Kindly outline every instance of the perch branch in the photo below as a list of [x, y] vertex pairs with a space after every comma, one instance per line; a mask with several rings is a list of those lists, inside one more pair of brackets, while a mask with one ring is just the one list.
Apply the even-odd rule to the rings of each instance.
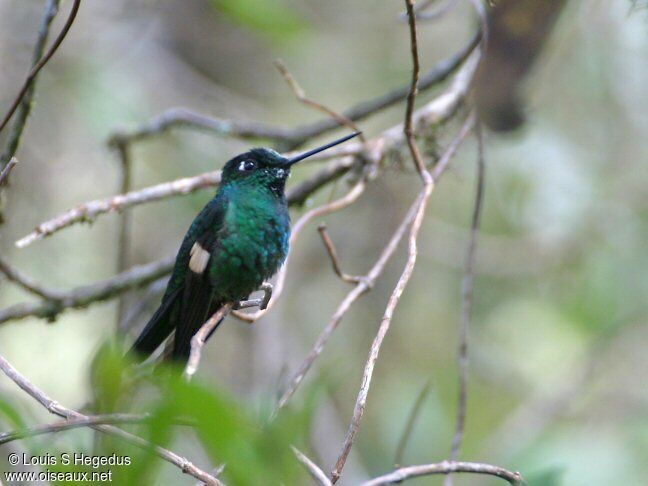
[[198, 369], [200, 362], [202, 353], [202, 349], [207, 339], [219, 324], [227, 315], [231, 310], [233, 306], [233, 303], [226, 303], [219, 308], [200, 328], [192, 338], [191, 343], [190, 355], [184, 372], [185, 379], [190, 380]]
[[[93, 429], [118, 437], [138, 447], [153, 451], [157, 456], [178, 467], [183, 473], [191, 475], [209, 485], [223, 485], [218, 479], [199, 468], [187, 459], [167, 449], [150, 443], [142, 438], [111, 425], [91, 425]], [[88, 417], [74, 410], [64, 407], [30, 382], [2, 356], [0, 356], [0, 370], [25, 392], [37, 401], [52, 414], [68, 419], [88, 419]]]
[[440, 463], [403, 467], [383, 476], [375, 478], [362, 484], [362, 486], [376, 486], [400, 483], [408, 479], [430, 475], [440, 474], [461, 473], [468, 473], [495, 476], [505, 480], [510, 484], [514, 486], [521, 486], [526, 484], [522, 476], [517, 472], [512, 472], [500, 467], [488, 464], [467, 462], [444, 461]]

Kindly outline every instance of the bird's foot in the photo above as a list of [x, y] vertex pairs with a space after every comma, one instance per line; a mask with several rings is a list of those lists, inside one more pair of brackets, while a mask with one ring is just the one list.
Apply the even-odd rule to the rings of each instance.
[[233, 309], [236, 310], [253, 307], [259, 307], [260, 310], [265, 310], [268, 306], [268, 304], [272, 296], [273, 285], [268, 282], [264, 282], [260, 287], [259, 290], [262, 290], [264, 293], [263, 297], [259, 298], [240, 301], [234, 305]]
[[271, 283], [267, 282], [263, 282], [259, 289], [264, 292], [264, 296], [259, 306], [260, 310], [265, 310], [268, 306], [270, 300], [272, 296], [273, 287]]

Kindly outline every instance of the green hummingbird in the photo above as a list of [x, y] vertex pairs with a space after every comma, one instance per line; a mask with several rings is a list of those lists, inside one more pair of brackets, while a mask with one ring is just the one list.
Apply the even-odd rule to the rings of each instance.
[[269, 148], [255, 148], [228, 161], [223, 168], [219, 190], [200, 212], [189, 227], [178, 252], [173, 271], [160, 305], [131, 348], [143, 357], [150, 355], [174, 332], [171, 358], [186, 362], [190, 353], [191, 339], [212, 313], [225, 303], [243, 301], [266, 280], [272, 277], [285, 260], [289, 249], [290, 221], [284, 188], [292, 166], [299, 161], [353, 138], [360, 133], [354, 133], [289, 159]]

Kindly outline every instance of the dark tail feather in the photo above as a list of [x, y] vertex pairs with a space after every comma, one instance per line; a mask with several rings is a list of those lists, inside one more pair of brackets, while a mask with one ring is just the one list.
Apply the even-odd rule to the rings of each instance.
[[209, 285], [197, 285], [192, 286], [193, 292], [189, 292], [185, 291], [185, 297], [183, 300], [182, 311], [176, 327], [174, 339], [174, 346], [172, 356], [173, 359], [185, 363], [188, 359], [190, 354], [191, 344], [191, 340], [194, 335], [207, 320], [209, 316], [213, 293]]
[[172, 332], [175, 324], [172, 315], [177, 307], [176, 303], [179, 303], [178, 298], [181, 294], [182, 287], [165, 298], [163, 302], [149, 321], [142, 332], [138, 337], [131, 349], [135, 354], [139, 354], [142, 359], [144, 359], [154, 352]]

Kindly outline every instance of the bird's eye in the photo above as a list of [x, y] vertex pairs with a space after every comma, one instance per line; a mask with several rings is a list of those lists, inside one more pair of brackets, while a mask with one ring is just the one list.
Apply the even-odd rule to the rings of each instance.
[[238, 170], [241, 172], [248, 172], [253, 170], [256, 169], [257, 165], [255, 161], [249, 160], [245, 160], [239, 163]]

